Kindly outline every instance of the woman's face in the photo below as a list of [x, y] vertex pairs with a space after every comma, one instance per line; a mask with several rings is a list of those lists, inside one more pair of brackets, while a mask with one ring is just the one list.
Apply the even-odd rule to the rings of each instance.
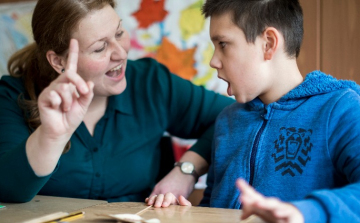
[[121, 20], [113, 8], [109, 5], [104, 7], [104, 8], [90, 12], [85, 18], [80, 21], [78, 28], [72, 35], [72, 38], [77, 39], [79, 43], [78, 74], [86, 81], [90, 81], [94, 82], [94, 96], [108, 96], [120, 94], [125, 90], [126, 86], [125, 72], [128, 52], [130, 47], [130, 42], [128, 33], [121, 27]]

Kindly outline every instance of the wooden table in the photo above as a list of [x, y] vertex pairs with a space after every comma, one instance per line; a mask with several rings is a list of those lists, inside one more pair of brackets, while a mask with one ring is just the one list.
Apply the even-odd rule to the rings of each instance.
[[66, 212], [72, 212], [84, 208], [96, 205], [101, 204], [107, 203], [107, 201], [95, 200], [81, 199], [58, 197], [36, 195], [30, 202], [24, 203], [0, 203], [1, 205], [5, 205], [7, 207], [0, 210], [0, 223], [16, 223], [21, 222], [35, 218], [41, 217], [41, 216], [61, 211]]
[[[93, 223], [98, 222], [111, 223], [117, 221], [110, 218], [97, 215], [98, 214], [106, 215], [111, 214], [134, 214], [148, 207], [143, 202], [130, 202], [108, 203], [105, 201], [57, 197], [37, 195], [32, 201], [26, 203], [14, 204], [0, 203], [1, 205], [5, 205], [6, 209], [0, 209], [0, 223], [19, 223], [53, 213], [58, 212], [72, 212], [81, 210], [85, 212], [84, 218], [70, 222], [78, 223]], [[172, 205], [167, 208], [157, 208], [151, 207], [141, 214], [142, 217], [146, 219], [157, 218], [163, 223], [176, 223], [180, 222], [193, 223], [234, 223], [238, 222], [247, 223], [264, 223], [260, 219], [253, 217], [250, 218], [245, 221], [240, 221], [241, 210], [228, 209], [180, 206], [176, 205]]]
[[[238, 222], [247, 223], [264, 223], [259, 218], [251, 217], [245, 221], [240, 221], [241, 210], [228, 209], [212, 208], [199, 207], [191, 206], [193, 207], [172, 205], [167, 208], [156, 208], [152, 207], [141, 214], [142, 217], [146, 219], [157, 218], [163, 223], [178, 223], [182, 222], [191, 223], [234, 223]], [[80, 223], [98, 222], [101, 223], [117, 222], [112, 219], [96, 215], [99, 214], [134, 214], [142, 210], [147, 207], [144, 203], [132, 202], [123, 202], [121, 203], [114, 203], [102, 204], [82, 209], [85, 213], [85, 218], [73, 222]]]

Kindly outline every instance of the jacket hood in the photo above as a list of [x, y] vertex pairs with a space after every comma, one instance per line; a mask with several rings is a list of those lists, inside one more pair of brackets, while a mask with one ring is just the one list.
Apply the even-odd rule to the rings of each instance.
[[280, 99], [281, 100], [287, 100], [298, 99], [311, 96], [322, 94], [342, 89], [353, 89], [356, 93], [360, 95], [360, 86], [353, 81], [345, 80], [338, 80], [330, 75], [325, 74], [320, 71], [313, 71], [307, 75], [302, 83]]
[[[320, 71], [313, 71], [307, 75], [302, 83], [292, 90], [285, 95], [276, 102], [271, 103], [271, 106], [287, 106], [288, 108], [300, 106], [302, 99], [305, 99], [309, 97], [327, 93], [332, 92], [336, 90], [346, 89], [350, 89], [360, 95], [360, 86], [356, 84], [356, 82], [348, 80], [338, 80], [330, 75], [328, 75]], [[244, 106], [249, 106], [249, 109], [254, 110], [260, 110], [269, 106], [264, 104], [258, 97], [248, 103]]]

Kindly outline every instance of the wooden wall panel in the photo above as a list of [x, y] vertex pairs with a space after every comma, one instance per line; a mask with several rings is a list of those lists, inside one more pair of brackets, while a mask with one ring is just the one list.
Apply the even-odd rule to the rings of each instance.
[[301, 73], [304, 77], [308, 73], [314, 70], [320, 70], [320, 0], [299, 0], [300, 3], [303, 9], [304, 19], [304, 34], [303, 41], [299, 56], [297, 60], [298, 65]]
[[360, 4], [360, 0], [321, 0], [321, 69], [326, 73], [328, 73], [338, 78], [355, 80], [360, 85]]
[[0, 0], [0, 3], [8, 3], [19, 2], [23, 2], [34, 1], [36, 0]]
[[37, 1], [35, 0], [0, 0], [0, 4], [3, 3], [18, 2], [24, 2]]

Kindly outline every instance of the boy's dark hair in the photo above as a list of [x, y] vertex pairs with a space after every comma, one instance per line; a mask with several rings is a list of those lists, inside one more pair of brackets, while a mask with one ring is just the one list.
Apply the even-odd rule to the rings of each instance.
[[257, 36], [259, 36], [268, 27], [273, 27], [280, 31], [283, 34], [285, 42], [285, 52], [291, 57], [299, 55], [303, 36], [303, 18], [302, 9], [298, 1], [299, 0], [206, 0], [206, 1], [202, 8], [202, 13], [207, 17], [215, 15], [220, 15], [228, 12], [233, 13], [233, 21], [245, 34], [247, 42], [254, 43]]

